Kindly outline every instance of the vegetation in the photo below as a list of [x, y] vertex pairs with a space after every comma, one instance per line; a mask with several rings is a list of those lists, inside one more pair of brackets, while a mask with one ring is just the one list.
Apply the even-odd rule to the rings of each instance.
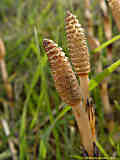
[[[96, 144], [99, 150], [101, 157], [106, 157], [106, 159], [116, 158], [120, 157], [120, 121], [119, 117], [120, 113], [120, 78], [119, 74], [120, 70], [120, 58], [119, 25], [116, 17], [114, 21], [113, 11], [107, 6], [107, 12], [102, 8], [99, 0], [91, 1], [90, 5], [87, 5], [87, 0], [78, 0], [62, 1], [48, 0], [44, 1], [40, 0], [24, 0], [19, 1], [11, 0], [1, 0], [0, 5], [0, 37], [4, 42], [5, 50], [0, 50], [0, 101], [0, 160], [34, 159], [35, 160], [40, 159], [53, 160], [51, 159], [62, 160], [83, 159], [82, 156], [84, 149], [81, 144], [81, 138], [75, 120], [74, 116], [71, 111], [71, 106], [69, 106], [63, 102], [56, 91], [47, 56], [43, 47], [43, 39], [46, 38], [54, 40], [63, 50], [66, 54], [66, 56], [70, 57], [65, 29], [65, 24], [64, 20], [66, 15], [66, 11], [69, 10], [78, 18], [80, 23], [85, 30], [90, 54], [91, 68], [89, 86], [90, 95], [93, 99], [95, 104], [94, 106], [95, 110], [97, 139]], [[107, 30], [106, 30], [105, 16], [108, 15], [109, 23]], [[107, 99], [104, 100], [104, 87], [106, 91]], [[111, 33], [111, 38], [105, 33], [109, 30]], [[91, 17], [87, 17], [86, 11], [91, 15]], [[0, 49], [3, 44], [2, 40], [0, 43]], [[110, 110], [105, 106], [109, 104]], [[92, 31], [91, 29], [89, 24], [92, 24]], [[107, 53], [111, 53], [112, 50], [112, 55]]]

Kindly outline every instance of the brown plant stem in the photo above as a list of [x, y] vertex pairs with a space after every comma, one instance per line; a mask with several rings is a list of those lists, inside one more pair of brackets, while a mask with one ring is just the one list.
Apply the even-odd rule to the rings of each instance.
[[[100, 2], [99, 0], [100, 6], [102, 10], [103, 14], [104, 28], [105, 35], [107, 40], [110, 40], [112, 37], [112, 29], [110, 20], [107, 7], [105, 1], [104, 0], [100, 0]], [[112, 45], [109, 45], [107, 48], [107, 57], [108, 61], [112, 61]]]
[[89, 80], [88, 75], [82, 75], [78, 78], [80, 78], [80, 87], [82, 91], [82, 94], [84, 98], [85, 104], [86, 106], [87, 98], [89, 98]]
[[94, 31], [93, 23], [91, 11], [91, 7], [90, 9], [91, 5], [90, 0], [85, 0], [85, 15], [87, 22], [87, 30], [90, 35], [93, 35]]
[[[79, 23], [77, 19], [73, 14], [68, 11], [66, 17], [65, 21], [66, 23], [66, 29], [68, 44], [70, 53], [70, 57], [76, 73], [79, 77], [80, 81], [80, 87], [83, 100], [83, 104], [82, 105], [88, 112], [88, 116], [90, 115], [92, 110], [87, 110], [87, 103], [87, 99], [89, 102], [89, 91], [88, 86], [89, 82], [88, 73], [90, 72], [90, 68], [89, 55], [84, 30]], [[95, 133], [93, 133], [93, 125], [94, 127], [94, 132], [95, 130], [95, 121], [91, 121], [90, 124], [92, 135], [93, 140], [95, 141]], [[91, 33], [92, 32], [92, 28], [91, 28], [90, 29]], [[89, 25], [91, 27], [91, 23], [91, 21]], [[89, 121], [91, 120], [93, 119], [89, 119]], [[94, 114], [93, 112], [92, 116]], [[92, 105], [91, 107], [93, 107]]]
[[118, 0], [108, 0], [109, 5], [112, 11], [113, 16], [117, 25], [119, 32], [120, 30], [120, 1]]
[[61, 97], [63, 101], [69, 105], [73, 106], [72, 107], [73, 112], [78, 125], [82, 141], [82, 144], [89, 154], [91, 157], [93, 154], [93, 141], [92, 137], [91, 130], [90, 126], [87, 112], [86, 112], [84, 107], [82, 107], [82, 97], [81, 90], [79, 86], [78, 82], [70, 64], [67, 58], [61, 48], [58, 47], [53, 41], [46, 39], [44, 39], [43, 44], [44, 47], [46, 52], [47, 52], [49, 62], [51, 67], [52, 73], [52, 75], [54, 79], [56, 88]]
[[5, 47], [3, 42], [0, 38], [0, 65], [1, 69], [2, 77], [6, 91], [9, 101], [10, 106], [13, 107], [13, 96], [12, 87], [8, 80], [8, 75], [5, 62], [4, 58], [5, 56]]
[[108, 131], [113, 131], [114, 125], [113, 115], [112, 108], [109, 101], [108, 88], [107, 90], [108, 86], [107, 88], [108, 85], [107, 80], [104, 80], [100, 86], [100, 92], [102, 100], [103, 105], [105, 106], [104, 109], [106, 120], [108, 121], [107, 126], [107, 128], [110, 130]]
[[[91, 132], [91, 130], [89, 122], [88, 115], [86, 113], [84, 108], [81, 103], [79, 104], [78, 104], [74, 106], [72, 106], [73, 114], [74, 112], [75, 117], [80, 133], [83, 144], [83, 145], [88, 153], [90, 155], [88, 156], [93, 156], [94, 151], [93, 150], [93, 140]], [[89, 139], [89, 144], [88, 142]]]

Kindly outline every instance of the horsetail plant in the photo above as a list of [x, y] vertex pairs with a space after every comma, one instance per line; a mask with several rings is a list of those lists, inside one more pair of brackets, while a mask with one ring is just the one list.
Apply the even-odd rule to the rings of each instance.
[[63, 53], [62, 48], [59, 48], [52, 40], [44, 39], [43, 43], [48, 56], [48, 59], [50, 63], [53, 77], [55, 82], [56, 88], [61, 96], [61, 97], [67, 104], [72, 105], [73, 105], [80, 102], [81, 100], [81, 93], [80, 88], [75, 75], [69, 62], [67, 56], [66, 58], [64, 51]]
[[[90, 68], [89, 55], [87, 46], [86, 39], [84, 32], [84, 30], [80, 24], [79, 23], [77, 19], [73, 14], [68, 11], [67, 14], [65, 21], [66, 23], [66, 29], [68, 44], [69, 49], [70, 53], [71, 60], [75, 70], [76, 74], [79, 76], [80, 80], [80, 86], [84, 102], [83, 105], [87, 109], [87, 102], [89, 102], [89, 91], [88, 86], [89, 82], [88, 73], [90, 72]], [[95, 118], [93, 110], [93, 106], [90, 106], [91, 110], [90, 110], [86, 110], [89, 111], [88, 114], [89, 119], [92, 132], [92, 136], [95, 142], [96, 137], [95, 132], [95, 121], [93, 120], [91, 119], [96, 119]], [[91, 117], [90, 115], [92, 115], [92, 118]]]
[[119, 32], [120, 30], [120, 0], [108, 0], [109, 5], [112, 11], [113, 16], [117, 25]]
[[86, 109], [82, 107], [82, 97], [80, 88], [74, 72], [72, 71], [72, 67], [69, 62], [67, 57], [65, 55], [61, 48], [58, 47], [53, 41], [46, 39], [44, 39], [43, 43], [45, 50], [47, 53], [51, 68], [53, 77], [54, 79], [56, 88], [60, 95], [60, 96], [64, 102], [71, 106], [77, 122], [79, 128], [82, 141], [83, 145], [85, 149], [91, 157], [93, 154], [93, 142], [90, 125], [89, 126], [89, 121], [88, 116], [85, 110]]
[[86, 103], [88, 96], [89, 98], [88, 85], [89, 81], [88, 76], [89, 71], [90, 73], [90, 67], [89, 58], [88, 49], [86, 44], [86, 40], [84, 32], [84, 30], [79, 23], [76, 17], [77, 16], [72, 15], [68, 10], [67, 15], [65, 20], [66, 24], [66, 31], [68, 43], [68, 45], [70, 53], [71, 60], [75, 70], [76, 74], [79, 76], [80, 80], [80, 85], [82, 92], [85, 104]]
[[66, 28], [67, 36], [70, 52], [71, 60], [74, 67], [76, 73], [80, 78], [80, 87], [78, 81], [70, 63], [61, 48], [51, 40], [45, 39], [43, 41], [43, 45], [47, 53], [51, 68], [53, 77], [54, 79], [56, 88], [60, 95], [60, 96], [64, 102], [71, 106], [76, 120], [78, 125], [82, 141], [82, 143], [89, 156], [96, 156], [96, 147], [95, 143], [96, 139], [95, 128], [95, 120], [93, 104], [89, 96], [88, 85], [89, 81], [88, 76], [89, 71], [90, 73], [90, 66], [88, 50], [84, 33], [84, 30], [78, 22], [78, 21], [74, 15], [72, 15], [68, 10], [67, 15], [65, 20], [66, 22]]

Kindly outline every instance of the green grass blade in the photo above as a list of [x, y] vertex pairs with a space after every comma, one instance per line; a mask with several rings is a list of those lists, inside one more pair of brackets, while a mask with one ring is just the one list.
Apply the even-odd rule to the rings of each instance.
[[118, 35], [114, 37], [110, 40], [104, 43], [97, 48], [92, 51], [94, 53], [96, 53], [101, 50], [107, 47], [114, 42], [120, 39], [120, 35]]
[[40, 70], [41, 64], [39, 64], [35, 73], [33, 77], [33, 79], [31, 83], [30, 89], [27, 96], [26, 100], [24, 104], [23, 112], [21, 121], [20, 136], [20, 143], [21, 141], [20, 146], [20, 160], [21, 160], [25, 158], [25, 154], [26, 142], [25, 138], [26, 128], [26, 123], [27, 109], [28, 103], [32, 93], [33, 89], [37, 82], [39, 78], [41, 70], [40, 72]]
[[12, 158], [12, 153], [8, 150], [6, 151], [5, 151], [2, 153], [0, 153], [0, 160], [9, 159], [11, 156]]
[[42, 159], [46, 159], [47, 153], [47, 148], [46, 148], [44, 140], [41, 140], [40, 143], [40, 154], [39, 158]]
[[103, 80], [108, 76], [114, 71], [115, 71], [116, 68], [120, 66], [120, 60], [117, 61], [111, 65], [111, 66], [107, 68], [102, 72], [99, 74], [94, 78], [90, 80], [89, 85], [89, 90], [91, 91], [92, 90], [100, 84], [101, 81], [102, 83], [102, 79]]
[[59, 120], [72, 108], [68, 106], [64, 108], [57, 117], [52, 124], [48, 129], [48, 130], [44, 136], [44, 138], [47, 138], [47, 140], [51, 132], [58, 120]]
[[104, 149], [100, 144], [100, 143], [96, 141], [96, 144], [100, 151], [105, 157], [105, 159], [109, 159], [110, 157], [109, 156]]

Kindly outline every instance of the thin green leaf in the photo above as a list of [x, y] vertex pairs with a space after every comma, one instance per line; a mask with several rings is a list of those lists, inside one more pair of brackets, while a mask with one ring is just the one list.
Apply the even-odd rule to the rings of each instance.
[[96, 141], [96, 144], [100, 151], [105, 157], [105, 159], [110, 159], [109, 155], [108, 155], [104, 149], [100, 144], [100, 143]]
[[41, 140], [40, 143], [40, 157], [41, 159], [45, 159], [47, 154], [47, 151], [44, 140]]
[[20, 144], [20, 152], [21, 150], [20, 155], [20, 160], [24, 159], [25, 155], [26, 142], [25, 135], [26, 131], [25, 133], [26, 129], [26, 123], [27, 109], [28, 103], [32, 93], [33, 89], [35, 86], [39, 78], [41, 71], [40, 70], [41, 64], [39, 64], [35, 73], [33, 77], [32, 83], [31, 84], [30, 89], [28, 93], [27, 97], [24, 104], [23, 112], [21, 120], [20, 136], [21, 143]]
[[101, 50], [107, 47], [114, 42], [120, 39], [120, 35], [118, 35], [114, 37], [110, 40], [104, 43], [97, 48], [93, 50], [93, 53], [96, 53]]
[[72, 107], [68, 106], [64, 108], [57, 117], [52, 124], [48, 129], [48, 130], [44, 136], [44, 138], [47, 138], [47, 140], [51, 132], [58, 120], [60, 120], [71, 108]]
[[89, 89], [90, 91], [94, 89], [96, 87], [108, 76], [118, 67], [120, 66], [120, 60], [117, 61], [110, 66], [111, 67], [106, 68], [103, 72], [99, 73], [96, 77], [90, 80], [89, 85]]

